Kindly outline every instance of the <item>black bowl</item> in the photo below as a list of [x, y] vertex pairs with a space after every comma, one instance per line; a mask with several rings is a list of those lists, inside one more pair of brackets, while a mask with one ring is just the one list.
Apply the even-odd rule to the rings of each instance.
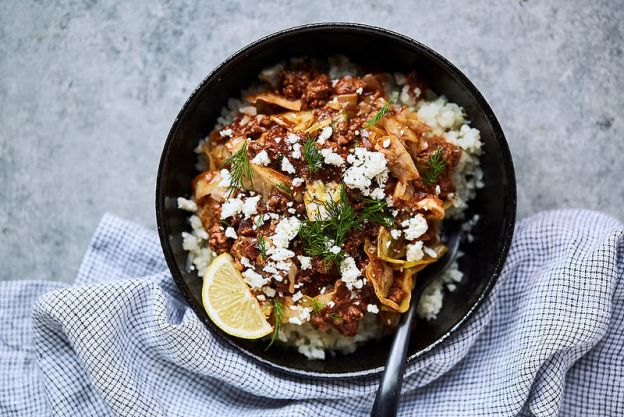
[[251, 44], [227, 59], [203, 80], [184, 105], [169, 132], [162, 155], [158, 174], [156, 196], [156, 213], [159, 233], [165, 257], [175, 281], [194, 311], [210, 330], [226, 340], [245, 354], [267, 365], [293, 374], [321, 377], [346, 377], [372, 374], [382, 371], [389, 346], [389, 338], [368, 343], [354, 353], [324, 360], [308, 360], [294, 351], [278, 347], [265, 351], [265, 343], [238, 339], [225, 334], [213, 324], [203, 309], [201, 301], [201, 278], [185, 269], [187, 254], [182, 247], [181, 232], [188, 230], [187, 213], [176, 208], [176, 198], [191, 195], [191, 180], [196, 175], [194, 147], [211, 129], [229, 97], [240, 97], [240, 92], [256, 81], [261, 69], [292, 57], [307, 56], [322, 58], [334, 54], [344, 54], [356, 63], [392, 72], [418, 70], [430, 84], [431, 88], [464, 108], [473, 126], [480, 130], [484, 148], [482, 163], [485, 186], [470, 204], [469, 216], [477, 212], [481, 219], [473, 232], [477, 239], [461, 248], [466, 253], [460, 263], [465, 278], [455, 291], [445, 296], [444, 305], [436, 320], [419, 322], [409, 349], [409, 361], [413, 361], [438, 345], [465, 322], [489, 293], [501, 271], [511, 242], [515, 220], [516, 194], [514, 171], [510, 153], [501, 128], [490, 107], [476, 88], [457, 68], [431, 49], [405, 36], [383, 29], [355, 24], [331, 23], [307, 25], [276, 33]]

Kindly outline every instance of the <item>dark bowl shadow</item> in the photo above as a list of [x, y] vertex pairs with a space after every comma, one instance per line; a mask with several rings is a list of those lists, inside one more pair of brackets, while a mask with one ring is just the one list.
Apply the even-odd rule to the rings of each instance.
[[515, 222], [516, 188], [511, 155], [502, 130], [489, 105], [473, 84], [453, 65], [431, 49], [407, 37], [384, 29], [355, 24], [331, 23], [308, 25], [286, 30], [261, 39], [231, 56], [206, 77], [191, 95], [175, 120], [166, 141], [159, 166], [156, 194], [156, 213], [159, 234], [165, 257], [175, 282], [194, 311], [210, 330], [244, 353], [269, 366], [293, 374], [317, 377], [348, 377], [378, 373], [382, 370], [389, 347], [389, 337], [366, 343], [354, 353], [324, 360], [308, 360], [295, 351], [277, 347], [265, 351], [265, 343], [238, 339], [225, 334], [212, 323], [203, 309], [201, 301], [201, 278], [185, 269], [187, 254], [182, 247], [181, 232], [189, 230], [186, 212], [177, 209], [177, 198], [191, 196], [191, 179], [196, 175], [194, 148], [199, 140], [208, 134], [228, 99], [240, 96], [240, 92], [255, 82], [261, 69], [292, 57], [308, 56], [321, 58], [342, 53], [358, 64], [392, 72], [418, 70], [429, 83], [433, 90], [464, 108], [473, 127], [480, 129], [484, 152], [481, 160], [485, 185], [471, 203], [467, 218], [476, 213], [481, 217], [473, 232], [476, 240], [462, 245], [461, 249], [465, 254], [459, 262], [465, 277], [454, 292], [445, 294], [444, 307], [435, 320], [418, 322], [409, 349], [409, 361], [413, 361], [438, 345], [466, 321], [489, 293], [501, 272], [511, 241]]

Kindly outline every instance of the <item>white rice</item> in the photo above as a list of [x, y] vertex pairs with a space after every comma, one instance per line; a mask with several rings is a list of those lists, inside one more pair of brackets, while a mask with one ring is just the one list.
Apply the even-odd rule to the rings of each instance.
[[[483, 187], [483, 173], [480, 166], [479, 157], [482, 151], [482, 144], [478, 130], [470, 127], [464, 111], [461, 107], [430, 91], [425, 92], [427, 99], [416, 102], [408, 92], [404, 74], [394, 74], [395, 85], [393, 91], [401, 91], [399, 100], [413, 111], [417, 112], [418, 116], [431, 127], [434, 135], [442, 135], [447, 141], [460, 147], [463, 151], [453, 177], [456, 190], [451, 199], [451, 205], [445, 212], [449, 218], [462, 219], [470, 201], [474, 198], [478, 189]], [[326, 332], [322, 332], [308, 322], [301, 324], [286, 323], [282, 325], [278, 336], [280, 340], [286, 344], [297, 348], [300, 353], [311, 359], [324, 359], [327, 353], [333, 356], [336, 352], [349, 353], [355, 351], [360, 344], [383, 335], [384, 329], [376, 314], [366, 313], [358, 328], [358, 333], [353, 337], [345, 337], [333, 328]], [[193, 213], [189, 219], [192, 229], [191, 233], [183, 232], [183, 248], [189, 252], [188, 268], [197, 270], [198, 275], [203, 277], [208, 266], [215, 256], [208, 244], [208, 233], [203, 229], [200, 219], [194, 214], [197, 208], [194, 202], [183, 198], [178, 198], [178, 207]], [[420, 317], [427, 320], [434, 320], [442, 308], [445, 291], [455, 291], [464, 274], [458, 269], [458, 263], [454, 262], [450, 268], [424, 291], [417, 307], [417, 312]], [[347, 75], [356, 75], [359, 69], [346, 58], [338, 56], [330, 59], [330, 78], [335, 79]], [[234, 120], [241, 108], [247, 105], [242, 100], [231, 98], [217, 120], [215, 128], [220, 129]], [[473, 238], [469, 231], [479, 219], [477, 215], [465, 223], [463, 229], [470, 242]], [[200, 156], [197, 166], [198, 170], [208, 169], [205, 162]], [[269, 68], [263, 72], [263, 76], [270, 80], [275, 68]], [[203, 139], [195, 151], [201, 155], [201, 147], [207, 139]], [[250, 94], [255, 88], [243, 92], [242, 96]], [[415, 91], [419, 96], [423, 92]]]

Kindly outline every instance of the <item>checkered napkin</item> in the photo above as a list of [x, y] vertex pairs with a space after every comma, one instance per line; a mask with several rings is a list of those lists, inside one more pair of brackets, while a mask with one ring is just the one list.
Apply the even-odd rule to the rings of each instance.
[[[182, 299], [166, 269], [155, 233], [108, 215], [100, 225], [83, 261], [75, 285], [68, 287], [48, 282], [5, 282], [0, 285], [0, 416], [9, 416], [313, 416], [368, 415], [378, 381], [375, 377], [346, 380], [314, 380], [291, 377], [269, 370], [242, 355], [207, 330]], [[407, 368], [399, 415], [446, 416], [553, 416], [624, 416], [624, 227], [614, 219], [590, 211], [556, 211], [532, 217], [519, 223], [506, 267], [493, 293], [466, 325], [435, 350]]]

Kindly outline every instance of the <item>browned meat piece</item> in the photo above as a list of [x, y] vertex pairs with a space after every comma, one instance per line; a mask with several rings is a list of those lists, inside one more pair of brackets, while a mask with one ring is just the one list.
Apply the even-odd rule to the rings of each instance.
[[281, 192], [276, 189], [273, 189], [270, 194], [267, 203], [267, 208], [270, 212], [283, 213], [287, 213], [289, 198]]
[[302, 102], [304, 108], [315, 108], [324, 106], [331, 93], [331, 86], [329, 77], [325, 74], [322, 74], [317, 76], [308, 83], [304, 92], [301, 98]]
[[207, 232], [209, 236], [209, 244], [212, 250], [219, 254], [228, 252], [231, 246], [231, 241], [225, 235], [225, 230], [220, 221], [221, 211], [220, 205], [212, 200], [208, 200], [199, 207], [198, 216], [202, 222], [203, 227]]
[[242, 237], [239, 236], [235, 241], [231, 248], [230, 253], [234, 258], [240, 265], [240, 259], [244, 257], [250, 260], [255, 260], [260, 253], [258, 249], [256, 244], [257, 242], [256, 238]]
[[358, 77], [352, 77], [348, 76], [342, 78], [338, 81], [334, 87], [334, 94], [340, 95], [345, 94], [352, 94], [357, 93], [359, 88], [366, 89], [366, 82]]
[[310, 71], [303, 71], [300, 70], [296, 71], [283, 71], [281, 75], [282, 76], [281, 83], [281, 94], [290, 99], [297, 99], [302, 97], [307, 85], [313, 77], [313, 73]]
[[405, 296], [404, 291], [400, 286], [401, 285], [396, 285], [396, 281], [391, 287], [388, 294], [387, 298], [394, 302], [398, 304], [400, 304], [404, 297]]

